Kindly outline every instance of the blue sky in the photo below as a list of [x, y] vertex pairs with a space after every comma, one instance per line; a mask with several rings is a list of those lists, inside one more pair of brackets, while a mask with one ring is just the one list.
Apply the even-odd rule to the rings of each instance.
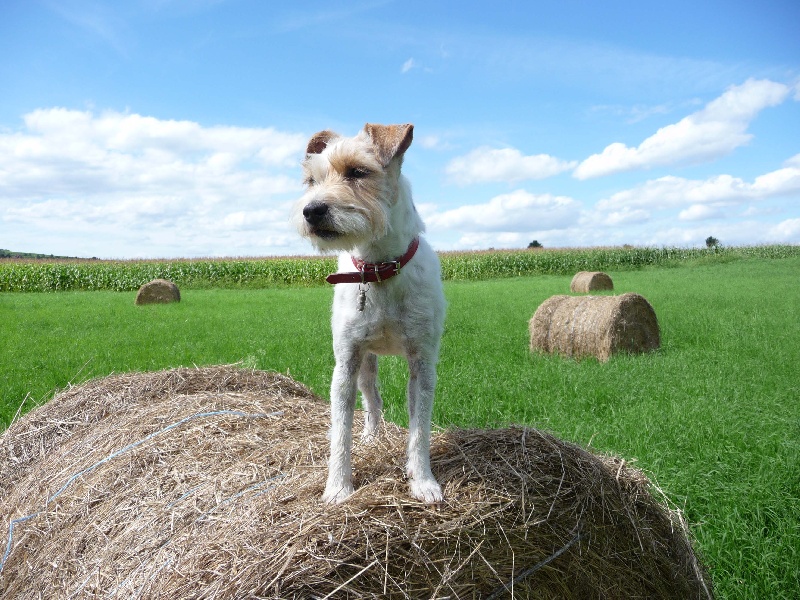
[[18, 251], [105, 258], [256, 256], [311, 253], [313, 249], [290, 228], [289, 210], [301, 193], [299, 164], [310, 134], [327, 128], [352, 136], [367, 122], [415, 124], [415, 138], [403, 164], [431, 242], [438, 250], [526, 247], [534, 238], [547, 247], [616, 245], [701, 246], [710, 234], [725, 244], [800, 243], [800, 4], [796, 0], [632, 2], [428, 2], [278, 3], [248, 0], [130, 0], [125, 2], [2, 0], [0, 10], [0, 247]]

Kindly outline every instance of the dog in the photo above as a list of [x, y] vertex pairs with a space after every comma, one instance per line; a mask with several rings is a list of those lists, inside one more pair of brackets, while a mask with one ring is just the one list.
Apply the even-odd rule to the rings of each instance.
[[292, 219], [300, 234], [322, 252], [339, 251], [338, 271], [326, 279], [335, 285], [332, 312], [332, 328], [335, 365], [331, 385], [330, 457], [323, 502], [340, 503], [353, 493], [351, 452], [353, 440], [352, 430], [357, 389], [361, 391], [365, 420], [362, 438], [366, 441], [374, 440], [379, 433], [383, 404], [378, 388], [378, 355], [405, 355], [410, 370], [407, 391], [409, 426], [406, 470], [411, 496], [425, 503], [442, 502], [444, 493], [432, 473], [430, 463], [430, 440], [432, 409], [437, 375], [436, 371], [446, 308], [438, 257], [421, 234], [426, 230], [413, 202], [410, 184], [401, 172], [404, 155], [413, 140], [413, 125], [381, 125], [368, 123], [354, 138], [343, 137], [329, 130], [316, 133], [308, 142], [303, 166], [305, 193], [295, 205]]

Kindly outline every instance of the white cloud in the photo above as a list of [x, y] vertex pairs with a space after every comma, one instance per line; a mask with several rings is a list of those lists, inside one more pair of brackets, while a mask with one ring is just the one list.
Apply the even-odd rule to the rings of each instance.
[[613, 211], [607, 214], [602, 220], [603, 223], [610, 226], [615, 226], [632, 224], [645, 222], [650, 218], [650, 214], [648, 211], [640, 209], [633, 209], [629, 207], [623, 207], [621, 210]]
[[740, 214], [741, 217], [746, 218], [750, 218], [782, 214], [784, 212], [784, 208], [780, 206], [758, 205], [749, 205]]
[[95, 196], [123, 191], [138, 194], [145, 190], [179, 190], [185, 194], [203, 194], [233, 186], [249, 195], [280, 192], [297, 187], [282, 174], [266, 175], [266, 168], [284, 168], [298, 163], [304, 144], [303, 135], [282, 133], [271, 129], [252, 129], [228, 127], [204, 127], [190, 121], [165, 121], [133, 114], [111, 112], [98, 116], [91, 113], [60, 109], [36, 110], [24, 117], [26, 130], [20, 133], [0, 134], [0, 181], [6, 190], [13, 190], [16, 197], [28, 195], [35, 197], [47, 191]]
[[584, 160], [574, 171], [573, 176], [580, 180], [637, 169], [645, 169], [661, 165], [696, 163], [711, 160], [728, 154], [738, 147], [748, 143], [753, 136], [747, 132], [749, 124], [762, 109], [782, 103], [790, 93], [790, 88], [786, 85], [766, 80], [755, 80], [751, 79], [741, 85], [731, 87], [701, 110], [692, 114], [678, 122], [660, 129], [637, 147], [631, 147], [619, 142], [610, 144], [599, 154], [595, 154]]
[[[516, 233], [512, 234], [506, 233], [469, 232], [464, 234], [458, 239], [454, 245], [454, 249], [478, 250], [491, 249], [500, 249], [520, 247], [524, 238], [523, 234]], [[523, 245], [527, 246], [529, 240]]]
[[236, 211], [226, 214], [219, 224], [222, 228], [233, 231], [258, 230], [266, 232], [270, 230], [272, 224], [287, 220], [288, 207], [282, 207], [261, 210], [241, 211]]
[[713, 235], [719, 239], [723, 244], [730, 244], [733, 238], [730, 229], [725, 229], [721, 230], [716, 227], [714, 231], [710, 231], [706, 225], [692, 228], [672, 227], [661, 228], [648, 235], [647, 238], [639, 242], [646, 245], [663, 246], [699, 246], [704, 245], [704, 241], [709, 235]]
[[513, 182], [530, 179], [542, 179], [553, 176], [575, 167], [576, 163], [561, 160], [545, 154], [525, 156], [518, 150], [513, 148], [497, 149], [486, 147], [480, 147], [465, 155], [454, 159], [446, 166], [446, 172], [453, 181], [461, 185], [465, 185], [483, 182]]
[[[800, 193], [800, 161], [797, 155], [785, 162], [785, 167], [757, 177], [750, 183], [730, 175], [718, 175], [705, 180], [693, 180], [672, 176], [655, 179], [635, 188], [619, 192], [598, 202], [596, 209], [609, 212], [639, 209], [657, 210], [662, 209], [687, 207], [693, 205], [720, 203], [734, 204], [774, 197]], [[686, 214], [698, 214], [696, 208], [694, 212]]]
[[722, 207], [714, 205], [695, 204], [679, 212], [678, 216], [679, 220], [686, 221], [698, 221], [718, 218], [724, 215]]
[[413, 58], [409, 58], [408, 60], [404, 62], [401, 68], [401, 73], [405, 74], [406, 73], [413, 69], [416, 65], [416, 64]]
[[668, 226], [660, 227], [645, 235], [639, 234], [641, 239], [633, 243], [660, 246], [704, 246], [704, 240], [710, 235], [714, 236], [723, 244], [727, 246], [781, 243], [791, 243], [796, 244], [800, 238], [800, 219], [793, 218], [774, 225], [755, 220], [738, 220], [716, 221], [711, 225], [705, 222], [687, 223], [685, 227], [677, 226]]
[[431, 150], [443, 150], [448, 148], [449, 144], [443, 140], [439, 135], [424, 135], [415, 140], [415, 143], [417, 143], [424, 148]]
[[439, 213], [430, 214], [425, 218], [429, 229], [450, 229], [465, 232], [523, 232], [537, 230], [564, 228], [572, 224], [577, 220], [581, 205], [571, 198], [563, 196], [535, 195], [523, 190], [519, 190], [494, 197], [487, 204], [467, 205]]
[[797, 243], [797, 240], [800, 239], [800, 218], [792, 218], [784, 221], [771, 228], [768, 234], [768, 239], [778, 242], [788, 242]]
[[499, 233], [473, 232], [467, 232], [459, 237], [455, 242], [450, 249], [463, 250], [508, 249], [517, 248], [524, 248], [534, 239], [530, 233], [503, 232]]
[[758, 196], [765, 196], [780, 195], [800, 191], [800, 154], [786, 162], [784, 168], [757, 177], [752, 185], [752, 193]]
[[[89, 250], [91, 255], [106, 256], [112, 251], [104, 246], [134, 236], [136, 228], [148, 228], [147, 234], [175, 239], [175, 255], [187, 255], [184, 249], [217, 237], [217, 229], [237, 226], [247, 230], [261, 224], [264, 233], [288, 230], [288, 203], [284, 210], [273, 210], [289, 200], [283, 196], [299, 193], [299, 163], [305, 144], [305, 135], [277, 131], [271, 128], [205, 127], [191, 121], [174, 121], [117, 112], [95, 113], [55, 108], [35, 111], [24, 116], [24, 127], [19, 132], [0, 132], [0, 220], [42, 231], [70, 230], [82, 233], [97, 246]], [[220, 246], [216, 253], [227, 254], [230, 250]], [[137, 256], [148, 253], [144, 247]]]

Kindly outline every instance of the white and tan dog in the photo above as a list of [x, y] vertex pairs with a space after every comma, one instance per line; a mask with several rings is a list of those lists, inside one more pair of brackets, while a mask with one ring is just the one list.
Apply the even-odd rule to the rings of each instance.
[[406, 471], [412, 496], [429, 504], [442, 501], [442, 490], [430, 469], [430, 429], [439, 349], [445, 311], [438, 256], [420, 235], [425, 227], [414, 206], [409, 183], [401, 174], [402, 159], [413, 138], [413, 125], [367, 125], [354, 138], [344, 138], [330, 131], [319, 132], [310, 139], [303, 165], [307, 190], [297, 204], [292, 218], [300, 233], [322, 251], [340, 251], [338, 271], [327, 278], [335, 287], [332, 320], [335, 366], [331, 387], [331, 419], [329, 471], [323, 501], [340, 503], [353, 492], [351, 455], [353, 419], [358, 387], [361, 392], [366, 418], [362, 438], [370, 439], [378, 434], [383, 406], [377, 383], [377, 355], [393, 354], [406, 356], [409, 367], [408, 395], [409, 433]]

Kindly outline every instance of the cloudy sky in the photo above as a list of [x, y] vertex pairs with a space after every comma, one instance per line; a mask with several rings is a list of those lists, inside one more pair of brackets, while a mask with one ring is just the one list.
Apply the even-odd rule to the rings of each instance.
[[701, 246], [710, 234], [729, 245], [800, 241], [800, 4], [795, 0], [630, 1], [484, 2], [387, 1], [274, 3], [255, 0], [3, 0], [0, 13], [0, 249], [61, 255], [110, 258], [284, 255], [313, 252], [291, 228], [288, 211], [301, 193], [299, 164], [310, 134], [328, 128], [352, 136], [367, 122], [415, 124], [415, 139], [404, 165], [432, 244], [439, 250], [526, 247], [533, 239], [548, 247], [612, 245]]

